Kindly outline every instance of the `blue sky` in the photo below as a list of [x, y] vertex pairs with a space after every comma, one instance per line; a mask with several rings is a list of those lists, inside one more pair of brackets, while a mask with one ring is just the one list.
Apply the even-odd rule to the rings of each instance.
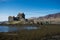
[[16, 15], [20, 12], [24, 12], [26, 16], [26, 18], [35, 17], [43, 16], [46, 15], [54, 13], [56, 13], [60, 12], [60, 0], [0, 0], [0, 21], [4, 21], [8, 20], [8, 16], [18, 16]]

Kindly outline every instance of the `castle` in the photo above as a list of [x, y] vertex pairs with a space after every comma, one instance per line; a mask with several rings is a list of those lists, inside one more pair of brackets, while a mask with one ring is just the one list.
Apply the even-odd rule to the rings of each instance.
[[19, 13], [16, 17], [14, 16], [10, 16], [8, 17], [8, 21], [25, 21], [25, 14], [23, 13]]

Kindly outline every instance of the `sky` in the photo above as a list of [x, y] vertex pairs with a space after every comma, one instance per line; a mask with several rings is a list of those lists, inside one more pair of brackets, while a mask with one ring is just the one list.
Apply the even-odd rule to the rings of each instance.
[[0, 0], [0, 21], [7, 21], [8, 20], [8, 16], [17, 16], [17, 15], [20, 11], [21, 13], [24, 12], [26, 16], [26, 18], [35, 17], [45, 16], [46, 15], [60, 12], [60, 0]]

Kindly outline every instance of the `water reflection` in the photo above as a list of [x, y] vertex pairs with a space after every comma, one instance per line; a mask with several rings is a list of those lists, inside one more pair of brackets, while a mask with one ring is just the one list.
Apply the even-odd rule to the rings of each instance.
[[0, 32], [8, 32], [9, 28], [10, 27], [4, 26], [0, 26]]
[[14, 26], [0, 26], [0, 32], [10, 32], [23, 30], [35, 30], [40, 28], [33, 26], [20, 26], [22, 27]]

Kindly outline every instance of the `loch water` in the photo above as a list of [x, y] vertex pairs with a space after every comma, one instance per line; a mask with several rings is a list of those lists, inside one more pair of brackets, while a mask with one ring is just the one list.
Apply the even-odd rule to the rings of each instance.
[[0, 26], [0, 32], [12, 32], [24, 30], [35, 30], [39, 29], [39, 27], [33, 26]]

